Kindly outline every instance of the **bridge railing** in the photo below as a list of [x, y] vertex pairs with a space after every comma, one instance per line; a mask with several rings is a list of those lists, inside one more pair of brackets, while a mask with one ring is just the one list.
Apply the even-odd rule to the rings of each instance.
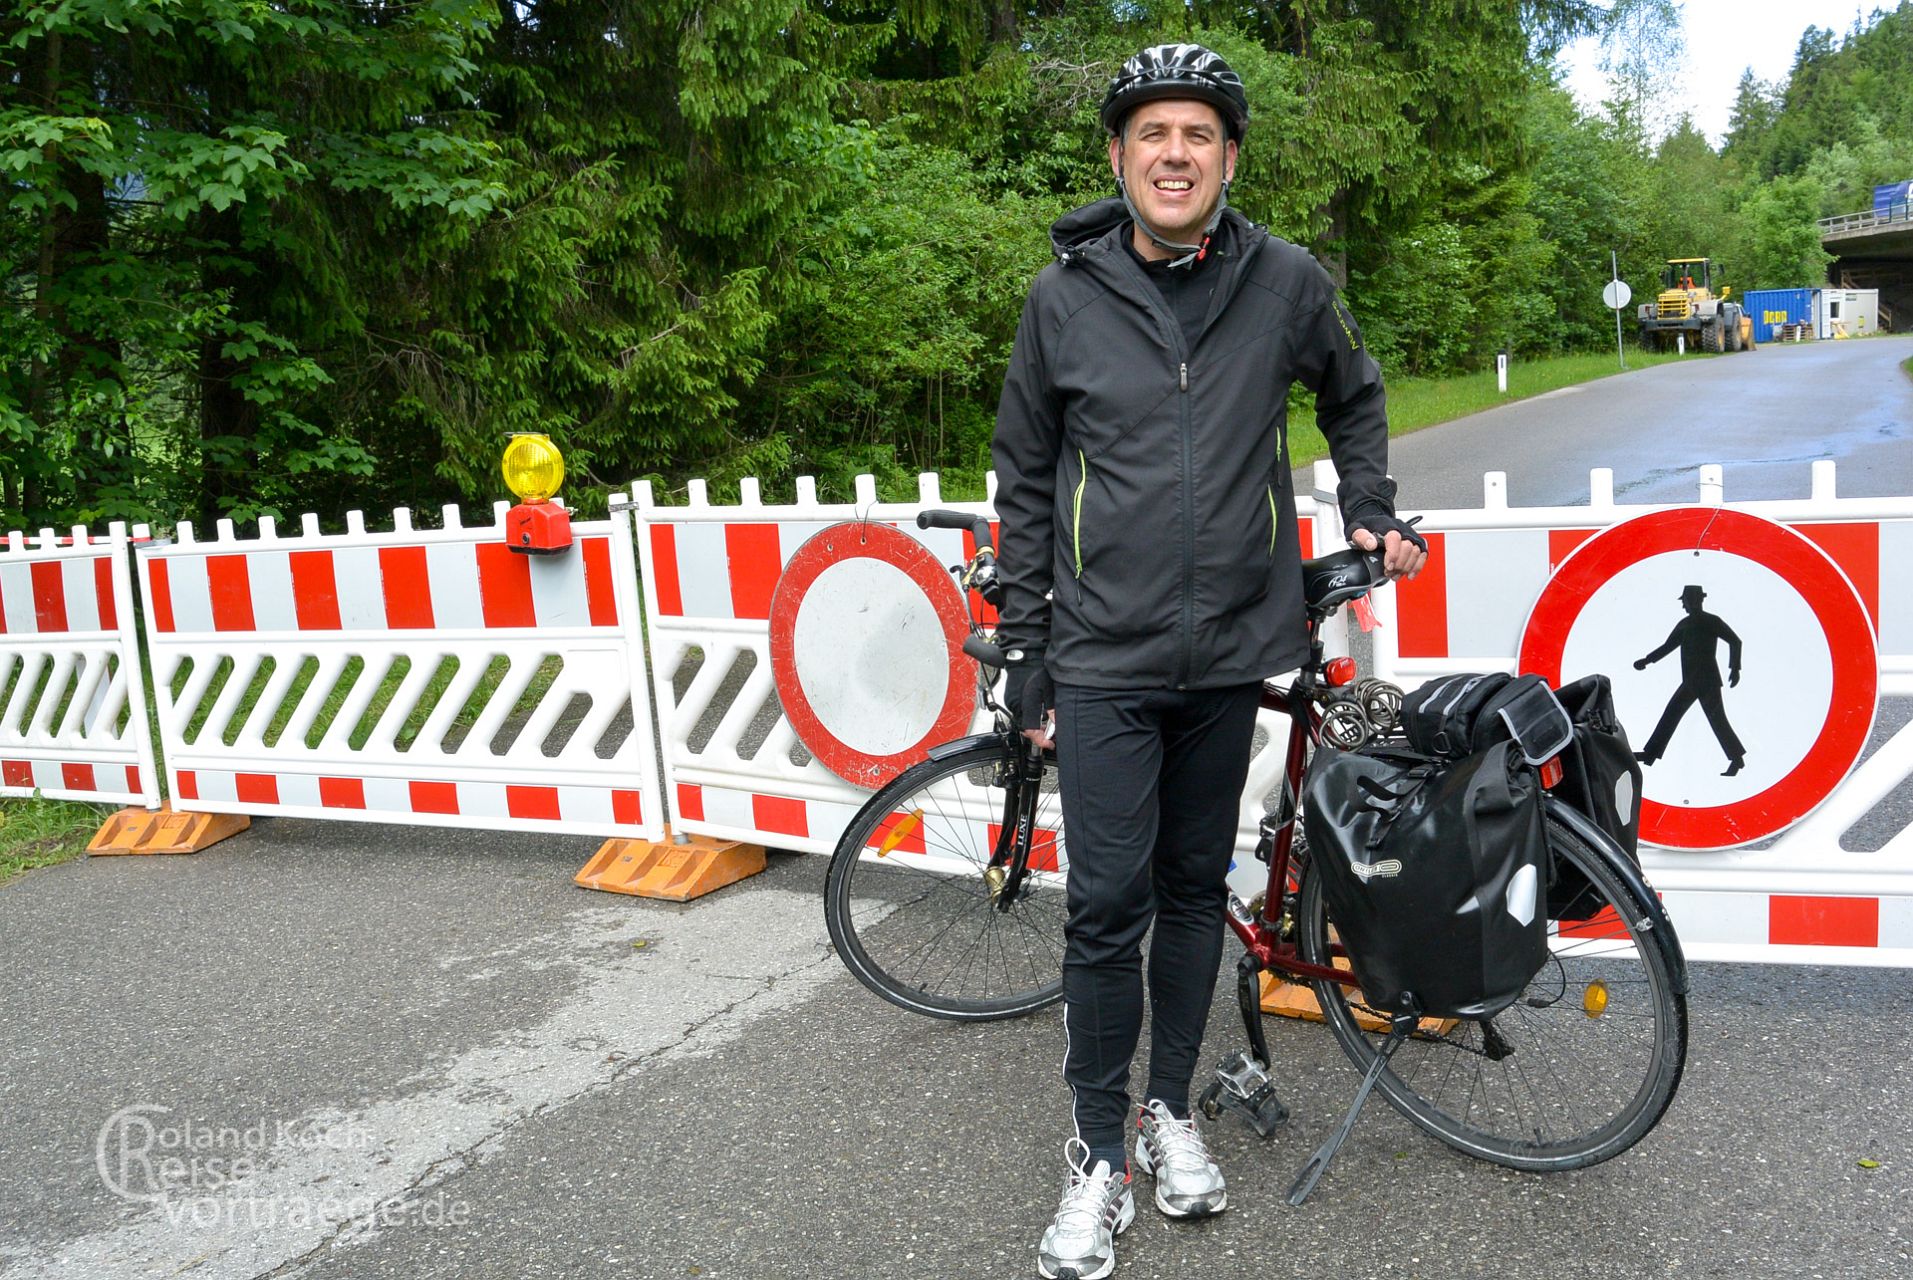
[[1823, 237], [1838, 233], [1861, 230], [1897, 223], [1913, 222], [1913, 202], [1898, 202], [1879, 209], [1872, 209], [1820, 219], [1817, 224]]

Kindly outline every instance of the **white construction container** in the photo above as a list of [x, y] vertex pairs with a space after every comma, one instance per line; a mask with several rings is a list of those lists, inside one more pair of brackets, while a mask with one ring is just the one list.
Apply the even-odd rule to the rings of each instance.
[[1879, 332], [1879, 289], [1844, 289], [1825, 287], [1816, 291], [1814, 297], [1814, 323], [1816, 336], [1823, 339], [1866, 336]]

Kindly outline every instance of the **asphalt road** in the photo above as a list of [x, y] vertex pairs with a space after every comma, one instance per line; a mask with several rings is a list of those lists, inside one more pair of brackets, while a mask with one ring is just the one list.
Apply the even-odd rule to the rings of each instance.
[[[1068, 1124], [1059, 1015], [983, 1027], [950, 1026], [898, 1012], [858, 987], [828, 951], [821, 914], [822, 858], [778, 854], [765, 874], [684, 907], [585, 892], [570, 883], [593, 841], [277, 819], [195, 857], [94, 859], [33, 873], [0, 890], [0, 1277], [354, 1280], [451, 1278], [1026, 1276], [1058, 1189]], [[1517, 1175], [1451, 1153], [1375, 1104], [1309, 1204], [1290, 1210], [1281, 1192], [1348, 1103], [1357, 1078], [1321, 1028], [1284, 1023], [1270, 1029], [1294, 1123], [1266, 1144], [1238, 1125], [1216, 1126], [1212, 1139], [1232, 1182], [1231, 1210], [1210, 1223], [1170, 1225], [1145, 1203], [1122, 1244], [1119, 1277], [1326, 1273], [1351, 1277], [1876, 1277], [1913, 1274], [1913, 1064], [1906, 1049], [1913, 981], [1887, 971], [1708, 966], [1695, 969], [1688, 1073], [1669, 1116], [1636, 1150], [1572, 1175]], [[1724, 402], [1733, 376], [1816, 370], [1858, 403], [1888, 404], [1893, 432], [1913, 425], [1905, 386], [1874, 387], [1913, 343], [1881, 340], [1782, 350], [1651, 371], [1427, 432], [1398, 445], [1396, 466], [1413, 504], [1459, 503], [1478, 495], [1483, 457], [1509, 472], [1515, 502], [1561, 501], [1603, 462], [1651, 496], [1685, 497], [1692, 482], [1650, 476], [1658, 467], [1735, 460], [1721, 450], [1789, 428], [1745, 424], [1681, 448], [1655, 431], [1614, 453], [1577, 454], [1561, 424], [1568, 407], [1595, 423], [1692, 388]], [[1841, 428], [1825, 447], [1870, 478], [1906, 463]], [[1747, 480], [1804, 492], [1805, 464], [1765, 470], [1750, 447]], [[1239, 1036], [1225, 985], [1205, 1054], [1233, 1050]], [[1878, 351], [1885, 373], [1818, 368]], [[151, 1173], [171, 1186], [166, 1202], [127, 1197], [152, 1191]], [[1447, 496], [1444, 465], [1468, 487]]]
[[1836, 462], [1839, 493], [1845, 496], [1913, 495], [1913, 379], [1897, 366], [1913, 355], [1913, 335], [1770, 346], [1734, 355], [1674, 362], [1574, 386], [1393, 440], [1389, 468], [1398, 480], [1403, 509], [1480, 506], [1483, 471], [1506, 472], [1510, 505], [1568, 505], [1588, 502], [1588, 473], [1597, 466], [1614, 469], [1617, 502], [1670, 503], [1693, 499], [1701, 465], [1722, 464], [1726, 497], [1733, 501], [1806, 497], [1812, 462], [1828, 458]]

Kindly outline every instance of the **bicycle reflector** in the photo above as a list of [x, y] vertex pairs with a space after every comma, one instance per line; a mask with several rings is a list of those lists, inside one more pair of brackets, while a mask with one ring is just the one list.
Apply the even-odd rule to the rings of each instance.
[[501, 470], [506, 485], [520, 501], [506, 515], [507, 544], [514, 553], [547, 555], [561, 553], [573, 544], [568, 511], [552, 500], [564, 480], [563, 456], [546, 434], [518, 433], [512, 436], [502, 457]]
[[1341, 687], [1352, 683], [1358, 676], [1358, 667], [1353, 657], [1344, 656], [1331, 659], [1324, 667], [1324, 678], [1329, 687]]
[[1560, 782], [1564, 775], [1564, 768], [1560, 755], [1555, 755], [1540, 765], [1539, 770], [1540, 781], [1544, 790], [1550, 790]]
[[1585, 1013], [1590, 1019], [1600, 1017], [1606, 1010], [1609, 1000], [1608, 988], [1602, 979], [1594, 979], [1585, 987], [1582, 1004]]

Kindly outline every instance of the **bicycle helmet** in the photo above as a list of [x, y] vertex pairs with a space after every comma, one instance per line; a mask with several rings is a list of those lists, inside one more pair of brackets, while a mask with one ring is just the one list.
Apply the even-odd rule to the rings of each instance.
[[1222, 117], [1230, 138], [1240, 144], [1249, 122], [1249, 107], [1241, 79], [1217, 53], [1191, 42], [1150, 46], [1127, 59], [1108, 87], [1100, 112], [1101, 124], [1112, 137], [1118, 134], [1125, 118], [1136, 105], [1149, 101], [1171, 98], [1200, 100], [1214, 106]]

